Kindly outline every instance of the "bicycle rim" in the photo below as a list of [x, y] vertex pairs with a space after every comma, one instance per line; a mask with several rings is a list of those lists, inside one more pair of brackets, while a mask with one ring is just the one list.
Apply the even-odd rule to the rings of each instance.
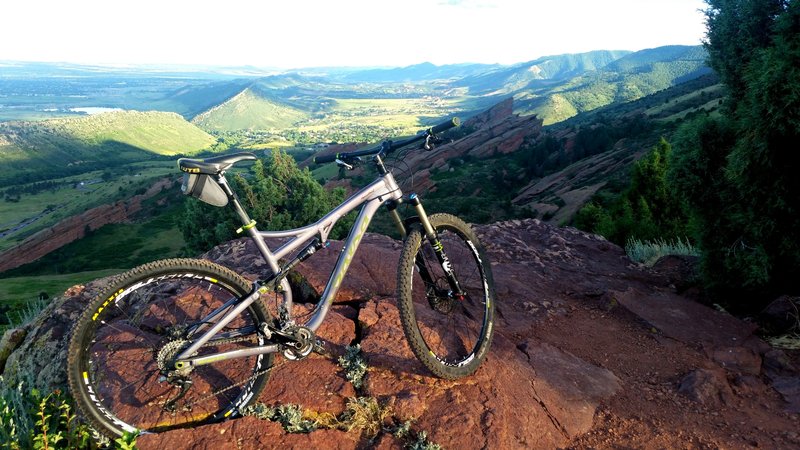
[[[465, 297], [459, 300], [448, 294], [451, 290], [444, 272], [428, 239], [420, 236], [420, 245], [415, 258], [415, 266], [410, 279], [413, 316], [416, 327], [429, 355], [442, 365], [442, 369], [466, 367], [475, 361], [475, 368], [482, 358], [482, 350], [491, 328], [490, 299], [490, 290], [477, 248], [459, 229], [445, 225], [435, 227]], [[424, 263], [425, 270], [419, 270]], [[429, 276], [423, 278], [425, 271]]]
[[[166, 366], [186, 346], [187, 334], [209, 314], [229, 300], [245, 293], [235, 284], [194, 272], [177, 272], [130, 281], [112, 295], [113, 301], [97, 309], [82, 336], [78, 361], [80, 378], [88, 395], [89, 407], [102, 424], [116, 434], [126, 431], [160, 431], [191, 426], [232, 416], [258, 393], [266, 380], [260, 378], [273, 359], [266, 355], [230, 359], [195, 368], [186, 378], [191, 383], [183, 396], [176, 401], [181, 389], [165, 379]], [[228, 339], [208, 344], [198, 351], [198, 356], [263, 345], [265, 339], [255, 331], [265, 319], [264, 314], [255, 303], [222, 329], [220, 333], [227, 333]], [[172, 410], [164, 409], [171, 402]]]

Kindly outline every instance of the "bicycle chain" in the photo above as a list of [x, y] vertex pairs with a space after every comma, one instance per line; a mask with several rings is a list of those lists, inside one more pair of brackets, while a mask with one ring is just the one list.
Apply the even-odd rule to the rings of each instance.
[[[274, 364], [267, 368], [257, 372], [245, 379], [239, 382], [213, 392], [192, 402], [183, 405], [184, 410], [190, 409], [195, 404], [203, 402], [227, 391], [247, 383], [262, 375], [263, 375], [285, 364], [287, 360], [285, 360], [278, 364]], [[254, 337], [240, 337], [238, 338], [230, 338], [216, 341], [212, 343], [206, 343], [203, 347], [227, 343], [232, 343], [248, 341], [252, 341]]]
[[[184, 410], [189, 410], [195, 404], [203, 402], [227, 391], [247, 383], [258, 377], [284, 365], [290, 360], [286, 360], [286, 359], [277, 364], [274, 364], [267, 368], [257, 372], [245, 379], [239, 382], [213, 392], [192, 402], [183, 405]], [[244, 337], [224, 339], [205, 344], [203, 347], [222, 344], [251, 341], [255, 338], [251, 337]], [[324, 347], [315, 342], [313, 346], [313, 350], [320, 354], [326, 353]]]

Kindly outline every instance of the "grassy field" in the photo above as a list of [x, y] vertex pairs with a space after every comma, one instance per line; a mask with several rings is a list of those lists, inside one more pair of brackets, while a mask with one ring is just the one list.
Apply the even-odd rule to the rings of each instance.
[[[121, 173], [103, 177], [105, 172], [97, 171], [75, 176], [54, 179], [55, 187], [34, 193], [21, 193], [18, 201], [0, 200], [0, 234], [9, 233], [0, 237], [0, 251], [8, 248], [37, 231], [51, 226], [59, 221], [97, 206], [128, 198], [134, 194], [150, 187], [155, 180], [167, 176], [179, 176], [173, 161], [154, 161], [125, 166]], [[23, 222], [38, 217], [37, 220], [14, 232], [9, 231]], [[23, 184], [22, 189], [31, 186]], [[78, 185], [83, 182], [83, 186]]]
[[300, 143], [329, 142], [376, 142], [389, 138], [412, 134], [422, 128], [432, 124], [444, 117], [455, 115], [465, 110], [457, 101], [449, 99], [431, 98], [354, 99], [329, 99], [331, 107], [323, 114], [317, 114], [305, 121], [297, 123], [293, 129], [284, 131], [283, 135], [288, 139]]
[[27, 305], [36, 301], [41, 293], [46, 293], [50, 298], [62, 295], [68, 288], [100, 278], [113, 275], [122, 272], [122, 269], [106, 269], [105, 270], [78, 272], [79, 273], [17, 277], [0, 279], [0, 330], [4, 329], [9, 323], [18, 324], [21, 320]]
[[339, 168], [336, 164], [330, 163], [326, 164], [320, 165], [313, 169], [312, 173], [315, 179], [320, 180], [329, 180], [337, 176], [339, 172]]
[[[30, 264], [38, 266], [37, 270], [25, 269], [29, 273], [64, 273], [70, 271], [95, 270], [113, 267], [129, 268], [146, 261], [179, 254], [185, 244], [177, 226], [177, 220], [182, 211], [185, 198], [178, 190], [174, 189], [159, 193], [143, 202], [138, 222], [132, 223], [109, 224], [91, 232], [84, 238], [67, 245]], [[22, 268], [13, 270], [20, 272]]]

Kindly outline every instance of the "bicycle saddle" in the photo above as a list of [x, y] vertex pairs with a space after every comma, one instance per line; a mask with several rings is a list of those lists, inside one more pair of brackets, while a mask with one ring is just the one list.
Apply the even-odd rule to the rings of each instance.
[[178, 165], [181, 171], [196, 174], [201, 174], [216, 175], [226, 170], [238, 162], [249, 160], [256, 160], [257, 158], [254, 154], [246, 152], [229, 154], [205, 159], [199, 159], [179, 158]]

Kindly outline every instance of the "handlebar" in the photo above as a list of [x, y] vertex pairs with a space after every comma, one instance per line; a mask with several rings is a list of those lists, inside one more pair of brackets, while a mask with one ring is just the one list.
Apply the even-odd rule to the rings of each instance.
[[425, 130], [410, 138], [398, 141], [388, 140], [373, 148], [351, 152], [319, 156], [314, 158], [315, 164], [323, 164], [340, 160], [381, 153], [387, 154], [412, 143], [425, 139], [452, 128], [460, 125], [460, 121], [457, 117], [453, 117], [452, 119]]

